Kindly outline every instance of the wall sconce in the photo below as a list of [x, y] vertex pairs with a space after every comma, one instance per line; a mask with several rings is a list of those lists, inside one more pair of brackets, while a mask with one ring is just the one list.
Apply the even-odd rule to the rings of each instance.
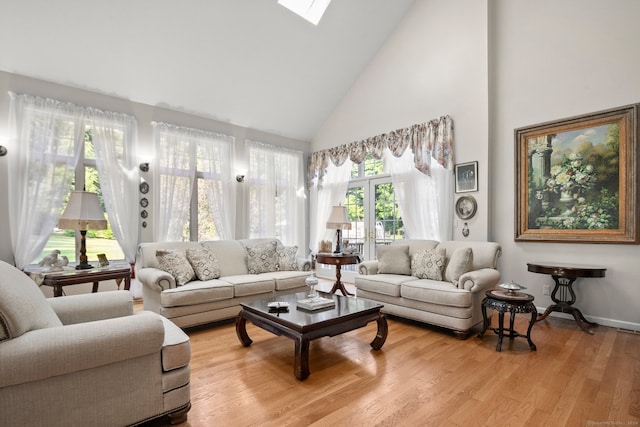
[[4, 146], [0, 146], [0, 157], [3, 156], [5, 156], [7, 153], [7, 148]]
[[236, 176], [236, 181], [240, 183], [244, 182], [245, 175], [239, 174], [237, 175]]
[[149, 170], [149, 163], [147, 162], [142, 162], [144, 163], [140, 163], [139, 166], [140, 171], [144, 172], [148, 172]]

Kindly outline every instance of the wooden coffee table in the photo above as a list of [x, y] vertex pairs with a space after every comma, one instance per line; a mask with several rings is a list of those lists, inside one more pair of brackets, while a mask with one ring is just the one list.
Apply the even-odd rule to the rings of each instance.
[[[383, 305], [360, 299], [319, 292], [320, 296], [334, 299], [336, 303], [334, 308], [309, 311], [296, 308], [296, 301], [306, 298], [306, 293], [300, 293], [268, 298], [240, 304], [242, 308], [236, 320], [236, 333], [241, 343], [246, 347], [250, 346], [253, 342], [249, 337], [246, 330], [246, 321], [248, 320], [258, 327], [280, 336], [284, 336], [295, 341], [295, 353], [294, 374], [298, 380], [305, 380], [310, 375], [309, 364], [309, 345], [310, 341], [327, 336], [333, 336], [360, 328], [375, 320], [377, 324], [377, 334], [370, 344], [373, 349], [377, 350], [381, 349], [387, 337], [388, 329], [386, 318], [380, 311]], [[270, 312], [268, 302], [281, 301], [289, 303], [289, 308], [287, 312]]]

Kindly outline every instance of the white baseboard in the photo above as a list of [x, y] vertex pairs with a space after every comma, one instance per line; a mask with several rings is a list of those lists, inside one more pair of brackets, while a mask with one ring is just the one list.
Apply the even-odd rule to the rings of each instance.
[[[584, 317], [588, 320], [592, 322], [598, 323], [599, 325], [622, 329], [626, 331], [639, 333], [637, 332], [640, 331], [640, 323], [635, 323], [612, 319], [585, 315]], [[574, 320], [573, 316], [569, 314], [565, 313], [556, 312], [552, 312], [549, 316], [570, 320]], [[545, 312], [546, 308], [537, 307], [538, 313], [541, 314]]]

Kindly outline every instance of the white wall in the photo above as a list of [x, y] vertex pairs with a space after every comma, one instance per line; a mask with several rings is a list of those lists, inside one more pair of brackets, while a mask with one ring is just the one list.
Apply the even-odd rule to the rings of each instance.
[[632, 0], [542, 0], [532, 1], [497, 0], [491, 2], [490, 20], [492, 32], [490, 38], [492, 88], [490, 94], [492, 101], [491, 119], [493, 154], [496, 166], [491, 176], [493, 215], [490, 222], [490, 236], [503, 245], [501, 268], [504, 279], [519, 282], [529, 287], [528, 292], [535, 295], [537, 307], [545, 307], [552, 302], [549, 297], [542, 295], [542, 285], [552, 282], [550, 277], [527, 272], [527, 261], [558, 261], [607, 267], [606, 277], [602, 279], [578, 279], [575, 285], [578, 297], [576, 304], [588, 317], [605, 324], [640, 329], [640, 288], [638, 279], [640, 255], [640, 245], [611, 245], [514, 242], [514, 211], [506, 207], [514, 207], [514, 128], [640, 102], [640, 50], [637, 45], [640, 35], [637, 19], [640, 15], [640, 2]]
[[[443, 115], [450, 115], [454, 120], [455, 163], [478, 160], [479, 164], [479, 192], [466, 194], [474, 195], [478, 203], [478, 212], [469, 222], [471, 240], [486, 240], [488, 235], [488, 114], [487, 9], [486, 0], [416, 0], [407, 15], [323, 126], [312, 142], [313, 151], [336, 146], [430, 120]], [[454, 239], [463, 239], [460, 226], [454, 230]]]
[[[61, 85], [10, 73], [0, 71], [0, 144], [8, 147], [9, 153], [0, 159], [0, 259], [13, 264], [13, 256], [10, 239], [7, 177], [8, 179], [8, 164], [16, 154], [12, 147], [13, 142], [8, 141], [9, 91], [47, 97], [80, 105], [129, 114], [135, 116], [138, 122], [139, 150], [140, 160], [148, 161], [153, 169], [152, 121], [164, 122], [227, 134], [235, 137], [235, 157], [229, 160], [236, 167], [246, 167], [244, 148], [246, 139], [259, 141], [274, 145], [298, 150], [308, 153], [311, 147], [308, 142], [287, 138], [247, 128], [179, 112], [158, 106], [147, 105], [99, 93]], [[140, 242], [152, 240], [153, 212], [149, 211], [148, 228], [141, 228]], [[237, 218], [236, 234], [238, 238], [247, 237], [245, 215], [239, 214]], [[245, 186], [238, 183], [237, 212], [245, 212], [243, 193]], [[139, 216], [140, 206], [131, 206], [132, 214]], [[151, 172], [142, 176], [153, 185]], [[145, 197], [152, 197], [151, 191]]]

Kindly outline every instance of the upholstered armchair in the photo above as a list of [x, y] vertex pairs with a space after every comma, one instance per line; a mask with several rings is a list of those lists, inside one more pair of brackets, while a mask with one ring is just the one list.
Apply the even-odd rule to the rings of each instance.
[[0, 261], [0, 426], [122, 426], [133, 425], [167, 415], [172, 423], [185, 422], [190, 405], [189, 377], [190, 345], [188, 336], [172, 322], [154, 313], [142, 311], [134, 314], [132, 299], [128, 291], [103, 292], [47, 299], [33, 281], [17, 268]]

